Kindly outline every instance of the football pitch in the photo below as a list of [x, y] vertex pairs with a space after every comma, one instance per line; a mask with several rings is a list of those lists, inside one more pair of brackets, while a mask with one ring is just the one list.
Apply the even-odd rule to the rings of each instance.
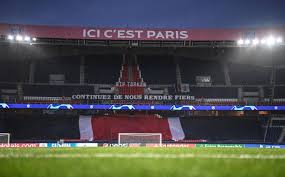
[[110, 147], [106, 148], [102, 147], [97, 148], [18, 148], [6, 148], [0, 149], [0, 177], [7, 177], [11, 176], [16, 177], [62, 177], [67, 176], [74, 177], [83, 176], [102, 177], [107, 176], [124, 177], [128, 176], [139, 177], [194, 177], [198, 176], [207, 177], [224, 177], [235, 176], [240, 177], [245, 176], [252, 177], [261, 176], [272, 177], [285, 176], [285, 149], [253, 149], [231, 148], [149, 148], [140, 147], [136, 148], [120, 147]]

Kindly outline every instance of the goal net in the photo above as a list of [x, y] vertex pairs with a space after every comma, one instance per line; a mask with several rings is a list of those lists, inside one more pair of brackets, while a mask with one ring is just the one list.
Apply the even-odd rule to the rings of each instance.
[[9, 144], [10, 142], [10, 133], [0, 133], [0, 143], [5, 143]]
[[161, 146], [162, 140], [162, 134], [160, 133], [119, 133], [118, 138], [118, 144], [128, 144], [132, 143], [137, 144], [137, 143], [144, 144], [150, 143], [151, 144], [160, 144]]

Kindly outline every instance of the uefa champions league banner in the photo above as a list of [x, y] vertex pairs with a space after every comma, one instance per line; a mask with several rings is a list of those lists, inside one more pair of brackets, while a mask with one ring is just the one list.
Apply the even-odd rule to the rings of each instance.
[[278, 111], [285, 110], [285, 106], [254, 106], [250, 105], [240, 106], [236, 105], [232, 106], [206, 106], [184, 105], [138, 105], [126, 104], [122, 105], [118, 104], [66, 104], [18, 104], [0, 103], [0, 109], [39, 109], [62, 110], [71, 109], [78, 110], [153, 110], [176, 111], [215, 111], [213, 110], [222, 111]]

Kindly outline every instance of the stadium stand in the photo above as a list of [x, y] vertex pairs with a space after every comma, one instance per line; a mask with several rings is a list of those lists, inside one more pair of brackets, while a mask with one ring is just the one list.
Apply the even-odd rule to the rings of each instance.
[[[18, 59], [10, 60], [4, 59], [0, 59], [0, 82], [26, 82], [28, 81], [29, 67], [29, 61], [27, 60]], [[12, 72], [14, 73], [11, 73]]]
[[[40, 102], [45, 100], [49, 102], [63, 100], [71, 100], [71, 96], [75, 94], [99, 94], [103, 93], [112, 94], [132, 95], [155, 94], [184, 94], [176, 84], [181, 82], [189, 85], [189, 89], [186, 94], [195, 96], [196, 102], [179, 102], [187, 104], [214, 104], [218, 105], [227, 104], [248, 103], [243, 100], [244, 94], [257, 95], [257, 100], [250, 102], [252, 104], [284, 104], [284, 89], [282, 85], [284, 79], [283, 74], [284, 69], [280, 68], [276, 70], [276, 78], [275, 85], [271, 86], [271, 69], [244, 63], [228, 63], [229, 78], [231, 82], [226, 84], [225, 79], [224, 67], [221, 63], [210, 60], [202, 60], [183, 57], [175, 57], [168, 55], [131, 55], [99, 54], [101, 55], [72, 56], [48, 58], [39, 60], [15, 61], [17, 60], [1, 60], [1, 66], [0, 87], [1, 85], [0, 99], [4, 101], [17, 102], [29, 101]], [[196, 80], [196, 76], [210, 76], [212, 80], [212, 85], [202, 86], [197, 85]], [[140, 86], [117, 85], [117, 83], [129, 83], [127, 82], [143, 84]], [[80, 68], [82, 64], [83, 57], [84, 75], [83, 80], [80, 82]], [[34, 67], [34, 79], [30, 79], [31, 67]], [[5, 73], [13, 69], [14, 74], [6, 76]], [[55, 75], [55, 83], [52, 79], [50, 75]], [[140, 104], [140, 101], [133, 101], [129, 103], [135, 103]], [[121, 103], [127, 103], [125, 100]]]
[[285, 96], [284, 97], [285, 93], [285, 87], [283, 86], [278, 86], [280, 87], [275, 87], [274, 91], [275, 89], [274, 96], [276, 98], [284, 98]]
[[263, 131], [261, 127], [259, 122], [256, 117], [243, 117], [242, 119], [237, 117], [193, 117], [181, 119], [183, 125], [187, 125], [187, 131], [189, 131], [187, 139], [205, 139], [209, 141], [222, 141], [226, 142], [237, 141], [243, 141], [247, 142], [262, 141], [263, 135]]
[[1, 125], [4, 125], [0, 131], [3, 132], [11, 132], [13, 140], [17, 141], [18, 140], [27, 140], [29, 141], [40, 140], [44, 141], [49, 140], [58, 140], [62, 138], [67, 138], [74, 139], [79, 137], [78, 122], [78, 117], [74, 116], [69, 116], [61, 115], [60, 117], [56, 116], [48, 115], [39, 115], [35, 114], [31, 115], [24, 115], [26, 114], [20, 116], [16, 115], [2, 116], [2, 119], [0, 119]]
[[179, 60], [180, 71], [181, 69], [182, 81], [184, 83], [188, 83], [192, 85], [196, 84], [196, 76], [211, 76], [213, 85], [223, 85], [225, 84], [224, 75], [223, 71], [222, 66], [219, 62], [214, 61], [200, 60], [188, 58], [183, 58]]
[[50, 75], [53, 74], [60, 74], [64, 75], [64, 83], [79, 83], [79, 69], [80, 61], [78, 56], [70, 57], [71, 56], [67, 57], [59, 57], [42, 60], [37, 60], [35, 63], [35, 82], [40, 83], [49, 83], [50, 81]]
[[285, 69], [283, 68], [281, 69], [277, 69], [276, 74], [276, 83], [279, 84], [285, 84], [285, 76], [284, 78], [285, 74]]
[[142, 73], [142, 76], [147, 84], [175, 84], [176, 82], [176, 77], [174, 61], [172, 56], [159, 56], [155, 55], [151, 56], [147, 56], [139, 55], [138, 58], [138, 63]]
[[53, 97], [70, 96], [74, 94], [94, 94], [94, 87], [90, 86], [77, 86], [59, 85], [24, 85], [23, 87], [23, 91], [25, 96], [40, 96]]
[[195, 95], [196, 98], [236, 98], [238, 97], [237, 93], [237, 88], [231, 87], [190, 87], [191, 94]]
[[[91, 84], [113, 84], [118, 81], [119, 76], [120, 72], [119, 72], [123, 61], [122, 59], [122, 55], [94, 55], [92, 56], [87, 56], [86, 59], [85, 63], [86, 69], [86, 83]], [[79, 72], [77, 72], [77, 73], [79, 77]]]
[[[27, 48], [20, 49], [21, 45], [16, 44], [18, 52], [8, 50], [17, 40], [7, 41], [6, 37], [0, 37], [0, 41], [7, 44], [7, 52], [1, 52], [3, 56], [0, 61], [0, 132], [7, 132], [11, 134], [12, 142], [56, 142], [61, 139], [66, 139], [86, 142], [86, 141], [118, 143], [118, 133], [161, 133], [165, 143], [187, 143], [192, 142], [215, 143], [284, 143], [281, 135], [285, 133], [284, 125], [277, 117], [273, 123], [273, 113], [284, 114], [280, 106], [285, 105], [285, 69], [273, 62], [275, 57], [272, 51], [272, 61], [268, 61], [268, 56], [255, 55], [250, 59], [235, 54], [243, 51], [245, 47], [237, 46], [235, 41], [197, 41], [190, 40], [167, 41], [137, 40], [98, 39], [88, 38], [69, 40], [64, 32], [64, 37], [60, 39], [52, 39], [38, 38], [30, 49], [35, 46], [42, 50], [26, 52]], [[270, 112], [266, 109], [258, 107], [260, 105], [270, 106]], [[169, 99], [161, 100], [157, 97], [172, 97]], [[175, 96], [190, 98], [179, 100]], [[86, 35], [95, 34], [92, 29]], [[245, 56], [255, 51], [246, 51]], [[228, 34], [221, 31], [221, 37]], [[219, 105], [226, 107], [227, 111], [223, 110]], [[5, 47], [1, 47], [0, 51], [5, 51]], [[151, 98], [144, 100], [144, 96]], [[33, 103], [40, 103], [34, 107]], [[89, 131], [88, 137], [85, 130]], [[204, 35], [198, 35], [199, 39]], [[265, 65], [263, 59], [267, 59]], [[108, 96], [101, 98], [96, 96]]]
[[229, 66], [230, 77], [231, 77], [232, 84], [239, 85], [262, 85], [269, 84], [270, 82], [270, 68], [264, 68], [259, 66], [246, 64], [230, 63]]
[[[222, 142], [226, 143], [235, 142], [262, 142], [264, 135], [262, 124], [257, 117], [208, 117], [198, 116], [200, 117], [161, 118], [156, 115], [134, 114], [136, 115], [120, 114], [116, 115], [96, 115], [92, 117], [92, 124], [95, 142], [116, 142], [118, 137], [118, 133], [122, 132], [127, 133], [134, 133], [147, 132], [162, 133], [163, 141], [174, 141], [173, 138], [179, 138], [180, 142], [192, 140], [205, 140], [209, 142]], [[12, 114], [1, 117], [1, 124], [6, 126], [0, 126], [2, 132], [11, 132], [14, 141], [17, 142], [28, 140], [49, 141], [63, 139], [80, 139], [80, 131], [83, 131], [82, 126], [82, 120], [87, 119], [80, 116], [64, 115], [60, 116], [39, 114], [21, 115]], [[180, 132], [173, 133], [173, 129], [180, 130]], [[181, 128], [178, 127], [177, 120], [181, 124]], [[269, 134], [268, 138], [273, 141]], [[79, 127], [80, 121], [81, 123], [81, 127]]]

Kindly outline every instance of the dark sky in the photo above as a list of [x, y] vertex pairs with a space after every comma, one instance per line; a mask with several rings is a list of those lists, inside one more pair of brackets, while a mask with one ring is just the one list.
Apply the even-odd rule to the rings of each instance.
[[36, 24], [84, 26], [125, 27], [161, 27], [196, 28], [224, 28], [247, 27], [284, 26], [285, 26], [285, 0], [55, 0], [0, 0], [0, 23], [13, 23]]

